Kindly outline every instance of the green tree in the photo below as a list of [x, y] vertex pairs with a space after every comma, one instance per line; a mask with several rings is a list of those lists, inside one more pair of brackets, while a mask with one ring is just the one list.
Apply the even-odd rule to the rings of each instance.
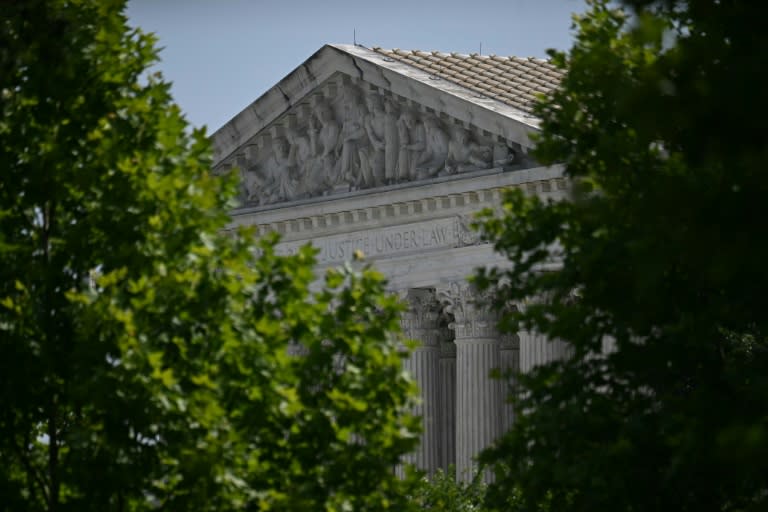
[[768, 33], [759, 27], [765, 17], [760, 3], [732, 0], [634, 0], [622, 4], [593, 1], [589, 12], [575, 20], [576, 40], [570, 52], [550, 54], [567, 72], [559, 91], [537, 108], [542, 121], [536, 154], [544, 164], [562, 163], [575, 188], [567, 201], [547, 202], [515, 192], [507, 193], [502, 215], [487, 214], [481, 224], [486, 237], [511, 261], [510, 268], [481, 272], [476, 279], [483, 286], [499, 286], [499, 307], [527, 304], [503, 319], [504, 329], [532, 329], [569, 343], [573, 356], [523, 376], [517, 406], [522, 413], [515, 427], [482, 459], [496, 468], [498, 479], [489, 492], [489, 502], [500, 509], [511, 490], [518, 488], [529, 509], [549, 499], [554, 511], [625, 510], [727, 511], [764, 509], [768, 504], [768, 321], [767, 308], [768, 214], [768, 136], [763, 128], [768, 102], [763, 87], [768, 70]]
[[[273, 238], [257, 245], [250, 230], [225, 231], [237, 180], [210, 175], [209, 144], [201, 130], [189, 130], [161, 77], [146, 70], [156, 59], [152, 37], [127, 27], [121, 0], [32, 0], [2, 3], [0, 21], [0, 439], [0, 510], [23, 510], [407, 510], [405, 485], [391, 474], [401, 455], [415, 447], [417, 420], [407, 415], [413, 384], [403, 376], [397, 334], [400, 305], [384, 293], [384, 278], [366, 267], [329, 270], [319, 291], [312, 292], [314, 251], [306, 247], [293, 256], [275, 255]], [[303, 357], [288, 356], [289, 347], [301, 347]]]
[[426, 511], [455, 512], [483, 512], [482, 503], [485, 490], [485, 486], [479, 477], [475, 477], [468, 483], [456, 480], [455, 469], [452, 465], [448, 472], [438, 471], [431, 477], [424, 477], [414, 489], [412, 497], [413, 502], [422, 510]]

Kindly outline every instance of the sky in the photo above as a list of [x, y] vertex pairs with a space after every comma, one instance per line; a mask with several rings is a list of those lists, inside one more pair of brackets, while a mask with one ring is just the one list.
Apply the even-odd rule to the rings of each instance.
[[357, 0], [129, 0], [127, 12], [130, 24], [158, 36], [161, 62], [156, 66], [172, 84], [172, 93], [192, 126], [207, 126], [210, 135], [297, 67], [326, 43], [351, 44], [355, 42], [371, 47], [429, 50], [464, 53], [486, 54], [545, 57], [547, 48], [566, 49], [572, 44], [571, 13], [585, 10], [583, 0]]

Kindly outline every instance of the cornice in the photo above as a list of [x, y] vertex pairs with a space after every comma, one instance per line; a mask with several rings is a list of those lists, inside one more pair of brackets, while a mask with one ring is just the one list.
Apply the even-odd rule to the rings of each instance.
[[240, 226], [255, 226], [260, 235], [275, 231], [282, 235], [284, 241], [298, 240], [342, 232], [348, 232], [375, 227], [386, 227], [460, 214], [473, 213], [485, 207], [499, 207], [504, 189], [517, 188], [530, 194], [545, 198], [560, 199], [567, 193], [568, 184], [560, 166], [535, 168], [511, 172], [487, 172], [477, 175], [450, 180], [433, 180], [416, 185], [391, 187], [385, 190], [377, 189], [319, 199], [282, 204], [264, 208], [245, 208], [233, 211], [230, 229]]

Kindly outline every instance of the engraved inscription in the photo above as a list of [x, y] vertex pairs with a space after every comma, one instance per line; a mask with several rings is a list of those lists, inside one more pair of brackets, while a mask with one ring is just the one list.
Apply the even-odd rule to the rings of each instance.
[[[310, 242], [319, 250], [317, 263], [338, 263], [350, 260], [356, 250], [362, 251], [366, 258], [375, 259], [399, 254], [462, 246], [456, 227], [456, 217], [427, 223], [417, 223], [401, 226], [318, 238]], [[300, 246], [305, 245], [307, 241], [287, 242], [279, 244], [277, 248], [278, 252], [284, 254], [291, 254], [296, 252]]]

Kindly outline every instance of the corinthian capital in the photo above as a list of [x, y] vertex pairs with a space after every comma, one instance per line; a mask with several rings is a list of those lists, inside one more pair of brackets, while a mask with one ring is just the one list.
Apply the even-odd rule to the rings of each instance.
[[438, 294], [440, 301], [443, 305], [446, 313], [454, 318], [449, 327], [455, 331], [456, 339], [475, 338], [498, 338], [497, 328], [498, 316], [490, 306], [490, 292], [480, 292], [474, 287], [467, 283], [461, 282], [452, 282], [439, 290]]
[[400, 295], [406, 301], [408, 308], [401, 316], [401, 326], [406, 337], [421, 341], [425, 347], [437, 347], [441, 338], [442, 331], [440, 326], [441, 306], [436, 297], [435, 289], [410, 289]]

